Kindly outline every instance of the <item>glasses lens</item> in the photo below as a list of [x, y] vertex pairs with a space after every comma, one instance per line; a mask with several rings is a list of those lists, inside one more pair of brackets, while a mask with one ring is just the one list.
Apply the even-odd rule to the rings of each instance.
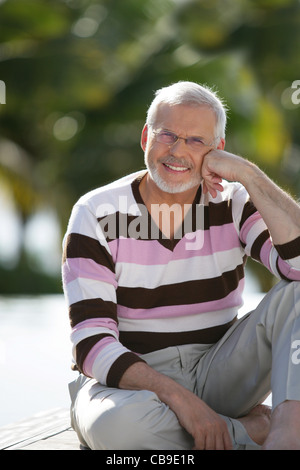
[[206, 142], [200, 137], [195, 136], [187, 137], [186, 139], [182, 137], [178, 137], [177, 135], [170, 131], [166, 130], [161, 130], [157, 132], [155, 132], [156, 140], [161, 143], [171, 146], [175, 144], [179, 138], [185, 140], [186, 144], [192, 147], [193, 149], [198, 150], [202, 148], [202, 147], [209, 146], [213, 145], [214, 140], [210, 143]]
[[206, 145], [204, 141], [204, 140], [199, 137], [189, 137], [187, 140], [187, 144], [193, 147], [194, 148], [200, 148]]
[[177, 139], [177, 136], [173, 133], [169, 131], [161, 131], [156, 134], [156, 139], [160, 142], [169, 145], [171, 145], [175, 143]]

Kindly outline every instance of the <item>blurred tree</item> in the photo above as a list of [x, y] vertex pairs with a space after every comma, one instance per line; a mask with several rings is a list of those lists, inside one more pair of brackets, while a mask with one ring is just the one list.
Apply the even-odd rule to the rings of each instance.
[[[148, 0], [26, 0], [0, 0], [0, 79], [6, 83], [6, 105], [0, 105], [0, 185], [9, 187], [24, 224], [33, 213], [50, 206], [56, 209], [63, 234], [74, 201], [86, 191], [143, 167], [143, 156], [138, 142], [147, 107], [152, 99], [154, 90], [177, 80], [192, 80], [215, 87], [226, 100], [230, 109], [228, 127], [227, 148], [256, 162], [281, 185], [290, 189], [298, 198], [300, 193], [300, 178], [299, 105], [292, 102], [292, 83], [299, 78], [300, 5], [298, 0]], [[258, 272], [263, 290], [268, 289], [274, 279]], [[14, 286], [16, 293], [22, 280], [21, 270], [16, 265]], [[23, 253], [19, 263], [29, 266]], [[8, 289], [0, 282], [2, 292]], [[260, 269], [256, 263], [251, 269]]]

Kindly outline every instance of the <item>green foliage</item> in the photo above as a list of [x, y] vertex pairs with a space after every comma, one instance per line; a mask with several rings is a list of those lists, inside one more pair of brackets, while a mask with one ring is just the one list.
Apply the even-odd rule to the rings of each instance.
[[143, 167], [143, 155], [138, 143], [147, 108], [157, 88], [178, 80], [192, 80], [214, 86], [225, 99], [230, 109], [228, 127], [227, 148], [256, 162], [280, 184], [290, 189], [297, 198], [300, 194], [299, 106], [291, 101], [291, 84], [299, 78], [300, 5], [298, 0], [142, 0], [7, 0], [0, 2], [0, 79], [6, 83], [6, 105], [0, 105], [0, 185], [9, 184], [18, 209], [25, 223], [29, 216], [43, 206], [55, 207], [64, 233], [72, 206], [78, 197], [88, 190]]

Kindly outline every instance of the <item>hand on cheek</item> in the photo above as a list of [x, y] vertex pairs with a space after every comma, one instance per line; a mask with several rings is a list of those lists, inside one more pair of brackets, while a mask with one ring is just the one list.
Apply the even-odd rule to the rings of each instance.
[[201, 174], [204, 182], [203, 183], [203, 190], [204, 194], [208, 193], [209, 192], [214, 199], [217, 195], [218, 191], [222, 192], [224, 188], [223, 187], [221, 183], [222, 183], [222, 177], [217, 174], [212, 170], [210, 169], [209, 165], [208, 160], [204, 160], [201, 170]]

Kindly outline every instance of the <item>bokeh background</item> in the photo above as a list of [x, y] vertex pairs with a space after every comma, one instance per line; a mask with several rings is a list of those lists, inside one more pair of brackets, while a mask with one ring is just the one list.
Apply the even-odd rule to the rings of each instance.
[[[300, 194], [300, 0], [0, 0], [0, 336], [1, 404], [0, 425], [52, 406], [68, 406], [69, 354], [67, 315], [63, 302], [60, 269], [62, 242], [72, 207], [78, 198], [86, 192], [143, 167], [143, 156], [139, 141], [147, 110], [156, 89], [179, 80], [192, 80], [214, 87], [230, 108], [226, 148], [255, 162], [274, 180], [298, 199]], [[247, 268], [258, 280], [255, 291], [266, 292], [275, 281], [258, 263], [248, 262]]]
[[[143, 156], [138, 143], [147, 108], [156, 89], [178, 80], [193, 80], [214, 87], [225, 100], [230, 110], [227, 132], [227, 149], [242, 155], [257, 163], [278, 183], [298, 198], [300, 193], [300, 138], [299, 134], [300, 96], [297, 92], [297, 81], [300, 77], [300, 0], [17, 0], [0, 0], [0, 80], [4, 81], [6, 102], [0, 105], [0, 294], [61, 293], [60, 269], [61, 243], [73, 203], [85, 192], [143, 167]], [[256, 270], [263, 290], [268, 289], [273, 282], [273, 278], [250, 263], [250, 269]]]

